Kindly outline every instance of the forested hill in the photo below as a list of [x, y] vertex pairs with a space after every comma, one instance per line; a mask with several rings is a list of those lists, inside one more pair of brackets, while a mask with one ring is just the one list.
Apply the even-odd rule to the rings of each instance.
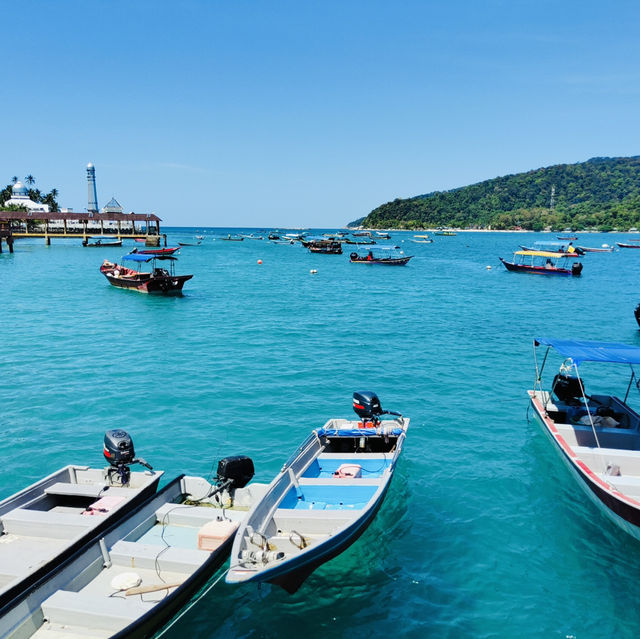
[[539, 230], [549, 227], [554, 230], [570, 227], [576, 230], [588, 228], [627, 230], [632, 227], [640, 227], [640, 156], [620, 158], [594, 158], [582, 163], [557, 165], [489, 180], [449, 191], [435, 192], [406, 199], [396, 199], [373, 210], [360, 224], [368, 228], [406, 228], [410, 229], [443, 227], [509, 229], [516, 228]]

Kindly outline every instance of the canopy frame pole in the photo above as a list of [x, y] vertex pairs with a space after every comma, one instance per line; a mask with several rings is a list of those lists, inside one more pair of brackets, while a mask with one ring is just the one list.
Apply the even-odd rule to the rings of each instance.
[[629, 382], [627, 390], [623, 401], [626, 404], [630, 392], [631, 386], [634, 380], [635, 376], [635, 372], [632, 365], [630, 363], [630, 368], [632, 373]]
[[[550, 349], [551, 348], [547, 346], [541, 367], [538, 367], [536, 345], [534, 340], [534, 359], [536, 371], [536, 379], [534, 382], [534, 393], [537, 388], [542, 392], [542, 387], [541, 376], [543, 372]], [[550, 393], [545, 404], [545, 409], [550, 400]]]
[[576, 377], [578, 378], [584, 403], [587, 408], [587, 412], [596, 443], [598, 449], [602, 448], [601, 447], [597, 433], [596, 429], [591, 413], [588, 408], [588, 401], [584, 389], [584, 385], [579, 375], [577, 363], [573, 362], [573, 368], [575, 369]]

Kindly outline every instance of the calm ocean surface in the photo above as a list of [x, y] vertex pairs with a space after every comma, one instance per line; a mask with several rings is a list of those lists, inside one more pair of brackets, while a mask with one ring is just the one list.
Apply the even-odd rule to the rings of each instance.
[[[582, 278], [546, 278], [506, 272], [499, 262], [522, 243], [555, 238], [549, 234], [463, 233], [427, 245], [410, 243], [410, 232], [391, 235], [414, 259], [404, 268], [349, 264], [348, 255], [313, 255], [301, 246], [277, 245], [264, 241], [222, 242], [212, 238], [234, 230], [166, 229], [170, 246], [206, 234], [201, 246], [182, 248], [177, 272], [194, 273], [181, 298], [152, 297], [112, 288], [98, 270], [104, 257], [115, 261], [130, 248], [85, 249], [78, 240], [18, 240], [15, 254], [0, 254], [2, 345], [0, 353], [0, 499], [68, 463], [102, 465], [103, 431], [122, 427], [132, 434], [137, 453], [171, 477], [181, 473], [208, 475], [222, 456], [247, 453], [256, 463], [256, 480], [268, 482], [307, 433], [331, 417], [352, 417], [351, 395], [354, 390], [374, 390], [385, 407], [412, 418], [407, 440], [390, 493], [374, 523], [350, 549], [315, 572], [293, 597], [274, 587], [216, 585], [165, 637], [279, 638], [461, 637], [635, 638], [640, 630], [640, 546], [605, 519], [580, 491], [535, 422], [527, 423], [527, 392], [534, 380], [532, 338], [538, 336], [611, 340], [640, 345], [640, 334], [632, 312], [639, 300], [640, 249], [585, 256]], [[577, 242], [592, 246], [626, 240], [632, 235], [590, 234]], [[604, 366], [584, 369], [588, 391], [593, 391]]]

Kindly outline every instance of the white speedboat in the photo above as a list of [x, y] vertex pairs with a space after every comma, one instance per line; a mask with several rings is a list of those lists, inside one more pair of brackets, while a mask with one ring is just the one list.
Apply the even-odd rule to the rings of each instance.
[[[226, 578], [228, 583], [267, 581], [276, 584], [293, 594], [317, 567], [343, 551], [357, 539], [371, 522], [381, 505], [390, 483], [404, 442], [409, 421], [397, 413], [382, 412], [377, 396], [371, 392], [354, 393], [354, 409], [361, 418], [360, 422], [332, 418], [321, 428], [314, 430], [273, 480], [262, 499], [253, 506], [235, 538], [231, 555], [231, 567]], [[380, 421], [381, 414], [394, 414], [397, 419]]]
[[267, 487], [263, 484], [246, 485], [253, 475], [253, 464], [248, 457], [229, 457], [219, 462], [217, 481], [213, 484], [200, 477], [178, 477], [92, 541], [81, 548], [44, 578], [38, 581], [17, 600], [0, 609], [0, 636], [4, 639], [68, 639], [72, 637], [113, 638], [148, 638], [178, 612], [214, 573], [228, 556], [234, 534], [247, 513], [250, 505]]
[[[640, 347], [615, 343], [537, 338], [533, 345], [546, 347], [546, 353], [541, 364], [536, 360], [536, 383], [533, 390], [528, 391], [534, 412], [544, 431], [578, 483], [609, 518], [634, 537], [640, 540], [640, 416], [629, 404], [631, 391], [638, 386], [633, 366], [640, 365]], [[579, 371], [586, 362], [622, 364], [630, 367], [630, 381], [621, 388], [621, 395], [588, 393]], [[560, 371], [553, 379], [547, 390], [543, 390], [542, 376], [550, 349], [554, 349], [564, 359]]]
[[[131, 438], [124, 430], [114, 430], [106, 432], [104, 452], [111, 465], [105, 469], [96, 469], [85, 466], [69, 465], [0, 502], [0, 608], [5, 606], [85, 544], [100, 534], [108, 527], [125, 516], [155, 492], [162, 472], [154, 471], [142, 460], [136, 459]], [[130, 472], [130, 464], [141, 462], [149, 469], [145, 472]]]

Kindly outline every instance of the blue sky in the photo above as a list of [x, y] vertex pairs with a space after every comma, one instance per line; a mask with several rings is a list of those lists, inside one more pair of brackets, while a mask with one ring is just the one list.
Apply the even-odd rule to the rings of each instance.
[[157, 213], [167, 225], [339, 227], [391, 199], [461, 186], [501, 175], [559, 163], [579, 162], [595, 156], [640, 155], [640, 4], [636, 1], [461, 0], [380, 2], [375, 0], [267, 1], [40, 1], [15, 4], [3, 3], [7, 15], [0, 44], [5, 80], [0, 109], [3, 124], [0, 183], [32, 173], [42, 191], [58, 188], [60, 205], [82, 210], [87, 206], [86, 163], [96, 164], [99, 205], [115, 196], [128, 211]]

